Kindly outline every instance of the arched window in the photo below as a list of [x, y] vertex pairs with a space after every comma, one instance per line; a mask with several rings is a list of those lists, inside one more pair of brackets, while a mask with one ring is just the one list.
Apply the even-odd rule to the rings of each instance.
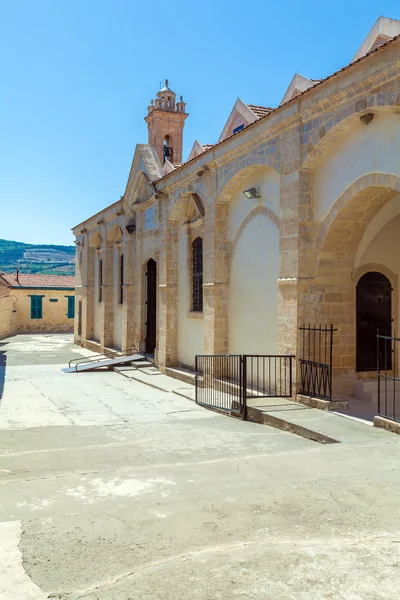
[[99, 258], [99, 264], [98, 283], [98, 302], [102, 302], [103, 281], [103, 260]]
[[203, 312], [203, 243], [202, 238], [198, 237], [193, 241], [192, 246], [193, 275], [192, 282], [193, 280], [192, 301], [192, 311], [197, 312]]
[[120, 257], [119, 272], [119, 303], [123, 305], [124, 297], [123, 291], [124, 283], [124, 256], [122, 253]]
[[168, 159], [172, 164], [173, 160], [173, 155], [172, 140], [170, 136], [166, 135], [164, 139], [164, 148], [163, 146], [164, 162]]

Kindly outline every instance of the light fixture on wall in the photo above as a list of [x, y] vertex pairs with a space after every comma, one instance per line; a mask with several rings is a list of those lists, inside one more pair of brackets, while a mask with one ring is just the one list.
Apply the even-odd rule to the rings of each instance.
[[260, 191], [258, 187], [252, 187], [244, 191], [243, 192], [243, 193], [247, 199], [249, 199], [260, 198], [261, 196]]
[[364, 125], [368, 125], [373, 121], [374, 117], [374, 113], [367, 113], [360, 116], [360, 120]]
[[206, 172], [210, 170], [210, 169], [207, 165], [203, 165], [196, 173], [198, 177], [200, 177]]

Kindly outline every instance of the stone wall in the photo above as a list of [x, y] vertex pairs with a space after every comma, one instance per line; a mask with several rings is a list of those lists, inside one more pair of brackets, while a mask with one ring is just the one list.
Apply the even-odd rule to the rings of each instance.
[[14, 333], [15, 323], [14, 308], [16, 300], [15, 296], [9, 288], [0, 284], [0, 339], [8, 337]]

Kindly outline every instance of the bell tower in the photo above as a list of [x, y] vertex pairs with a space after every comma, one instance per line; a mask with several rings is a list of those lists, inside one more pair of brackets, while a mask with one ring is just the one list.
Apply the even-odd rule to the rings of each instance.
[[174, 164], [182, 162], [183, 129], [185, 121], [188, 115], [185, 111], [186, 105], [180, 95], [180, 100], [176, 103], [176, 94], [169, 87], [168, 80], [166, 80], [165, 85], [156, 95], [155, 100], [151, 100], [151, 104], [148, 108], [148, 115], [144, 118], [148, 126], [148, 143], [155, 148], [162, 164], [167, 160]]

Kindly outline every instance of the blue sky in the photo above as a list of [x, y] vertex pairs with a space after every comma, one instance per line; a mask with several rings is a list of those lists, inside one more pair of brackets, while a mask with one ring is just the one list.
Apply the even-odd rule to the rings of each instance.
[[248, 103], [277, 106], [296, 70], [308, 78], [323, 78], [349, 62], [379, 15], [400, 19], [399, 0], [383, 0], [378, 4], [369, 0], [337, 1], [333, 3], [288, 0], [284, 3], [255, 0], [249, 3], [222, 0], [142, 2], [121, 0], [0, 0], [0, 54], [2, 58], [0, 99], [0, 238], [36, 243], [70, 244], [73, 238], [70, 228], [118, 199], [124, 192], [135, 144], [147, 142], [147, 127], [143, 119], [149, 103], [166, 77], [177, 94], [183, 96], [189, 113], [184, 132], [184, 155], [186, 159], [195, 138], [206, 144], [216, 141], [237, 97]]

